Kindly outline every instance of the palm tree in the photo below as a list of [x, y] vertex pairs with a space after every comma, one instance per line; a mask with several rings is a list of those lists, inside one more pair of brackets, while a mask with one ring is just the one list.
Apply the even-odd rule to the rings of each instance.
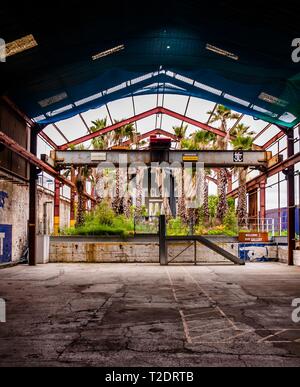
[[[184, 174], [184, 170], [182, 167], [181, 172], [178, 196], [178, 214], [182, 221], [186, 223], [187, 221], [187, 217], [186, 200], [185, 193]], [[179, 150], [186, 146], [186, 142], [190, 140], [186, 140], [186, 134], [188, 129], [188, 125], [183, 125], [183, 124], [180, 126], [173, 126], [173, 129], [178, 139], [178, 144], [177, 142], [176, 146]], [[168, 212], [168, 208], [165, 208], [165, 212], [167, 210]], [[166, 204], [163, 206], [166, 207]]]
[[[84, 217], [86, 210], [86, 199], [84, 195], [86, 186], [86, 183], [89, 179], [94, 185], [93, 169], [87, 166], [78, 167], [73, 169], [73, 173], [75, 173], [74, 181], [76, 189], [78, 201], [77, 205], [76, 218], [76, 222], [75, 226], [78, 227], [84, 224]], [[85, 146], [82, 144], [78, 146], [70, 146], [68, 150], [85, 150]], [[67, 170], [64, 175], [66, 178], [71, 174], [71, 170]]]
[[180, 126], [173, 126], [173, 129], [178, 139], [178, 143], [177, 144], [179, 149], [183, 148], [182, 147], [182, 143], [181, 142], [185, 139], [187, 130], [188, 130], [188, 125], [183, 125], [183, 124]]
[[[199, 130], [191, 134], [191, 141], [194, 145], [194, 149], [201, 150], [205, 150], [212, 149], [216, 141], [216, 134], [207, 131]], [[207, 225], [210, 217], [209, 214], [209, 191], [208, 178], [211, 174], [211, 170], [206, 167], [205, 172], [204, 193], [203, 204], [204, 220]]]
[[76, 227], [81, 227], [84, 223], [84, 215], [86, 211], [86, 200], [84, 196], [85, 189], [87, 180], [92, 178], [92, 169], [87, 166], [85, 166], [77, 168], [77, 172], [75, 180], [75, 184], [77, 192], [78, 198], [78, 202], [76, 218]]
[[[229, 143], [231, 134], [228, 128], [228, 120], [237, 120], [240, 116], [236, 113], [232, 113], [232, 111], [226, 107], [222, 105], [218, 105], [215, 111], [209, 111], [207, 114], [211, 115], [210, 123], [219, 122], [220, 124], [220, 128], [224, 133], [224, 137], [220, 136], [216, 136], [216, 148], [219, 150], [228, 150]], [[228, 210], [228, 206], [226, 194], [227, 194], [227, 173], [226, 169], [222, 168], [217, 172], [218, 187], [219, 201], [217, 211], [217, 218], [220, 223], [223, 221], [224, 217]]]
[[[105, 150], [109, 148], [110, 142], [110, 134], [106, 134], [98, 136], [92, 139], [92, 143], [91, 144], [93, 149], [96, 150]], [[95, 183], [96, 188], [95, 193], [98, 204], [100, 204], [103, 198], [102, 187], [101, 189], [100, 184], [103, 180], [104, 176], [104, 172], [105, 171], [101, 170], [94, 173], [94, 177]], [[94, 133], [106, 128], [107, 126], [107, 119], [106, 117], [103, 119], [98, 119], [94, 121], [92, 121], [93, 126], [90, 127], [90, 133]]]
[[[113, 136], [114, 145], [117, 146], [121, 146], [123, 141], [126, 139], [128, 139], [132, 141], [133, 143], [136, 134], [136, 130], [133, 122], [132, 124], [125, 125], [119, 128], [114, 131]], [[122, 121], [123, 121], [125, 120], [123, 118], [121, 121], [117, 120], [114, 120], [114, 123], [117, 124]]]
[[[126, 199], [128, 202], [129, 198], [128, 195], [125, 195], [125, 191], [123, 175], [122, 171], [117, 167], [115, 178], [116, 180], [115, 193], [112, 204], [114, 211], [118, 214], [123, 214], [124, 212], [128, 213], [128, 209], [129, 203], [125, 203]], [[115, 130], [113, 134], [113, 141], [115, 146], [121, 146], [123, 141], [127, 139], [134, 141], [136, 137], [136, 130], [133, 123], [125, 125]], [[115, 120], [115, 124], [116, 124], [122, 121]], [[140, 211], [142, 211], [142, 203], [140, 206]], [[121, 196], [121, 189], [124, 193]], [[139, 199], [137, 202], [140, 203]]]
[[[238, 177], [239, 186], [238, 191], [238, 202], [237, 211], [238, 221], [239, 227], [246, 227], [248, 218], [247, 209], [247, 188], [246, 190], [247, 176], [248, 168], [235, 168], [234, 172]], [[252, 150], [253, 146], [254, 138], [254, 132], [249, 131], [249, 127], [243, 124], [239, 124], [235, 129], [235, 138], [230, 141], [232, 145], [234, 150], [242, 150], [246, 151], [248, 150]]]
[[216, 135], [213, 133], [206, 131], [200, 130], [198, 130], [195, 132], [190, 136], [192, 145], [195, 150], [204, 150], [211, 149], [216, 140]]

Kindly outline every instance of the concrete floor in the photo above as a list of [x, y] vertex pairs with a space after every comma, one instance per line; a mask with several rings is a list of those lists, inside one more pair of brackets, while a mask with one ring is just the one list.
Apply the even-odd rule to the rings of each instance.
[[300, 366], [300, 324], [291, 322], [292, 300], [300, 297], [300, 268], [271, 263], [267, 264], [249, 264], [245, 267], [231, 266], [177, 266], [161, 267], [154, 265], [114, 264], [68, 264], [53, 264], [31, 268], [24, 266], [0, 270], [0, 298], [7, 299], [7, 324], [0, 324], [0, 366], [252, 366]]

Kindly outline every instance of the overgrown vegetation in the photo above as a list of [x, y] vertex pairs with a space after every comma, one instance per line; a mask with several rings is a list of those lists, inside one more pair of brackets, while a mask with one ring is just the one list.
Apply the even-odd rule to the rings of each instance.
[[133, 235], [134, 229], [134, 224], [132, 218], [127, 218], [123, 215], [116, 215], [108, 202], [104, 201], [100, 204], [99, 204], [95, 210], [85, 215], [83, 225], [77, 227], [66, 229], [62, 231], [61, 235], [72, 236], [120, 236], [124, 237], [128, 236]]
[[[97, 206], [95, 210], [85, 215], [83, 225], [72, 228], [64, 229], [60, 234], [67, 236], [119, 236], [124, 237], [133, 236], [136, 226], [136, 231], [140, 233], [156, 233], [158, 230], [158, 222], [153, 219], [149, 223], [142, 218], [147, 216], [146, 210], [143, 206], [143, 211], [141, 219], [137, 221], [135, 226], [134, 221], [135, 208], [131, 207], [131, 215], [128, 219], [125, 215], [117, 215], [112, 208], [110, 202], [104, 201]], [[175, 218], [169, 218], [167, 226], [167, 234], [170, 236], [184, 236], [189, 234], [204, 235], [219, 235], [236, 236], [238, 232], [238, 223], [234, 206], [234, 201], [228, 199], [228, 210], [226, 214], [222, 225], [217, 225], [216, 211], [218, 204], [218, 197], [214, 196], [209, 196], [209, 220], [207, 221], [203, 208], [199, 208], [198, 224], [188, 224], [179, 217]]]

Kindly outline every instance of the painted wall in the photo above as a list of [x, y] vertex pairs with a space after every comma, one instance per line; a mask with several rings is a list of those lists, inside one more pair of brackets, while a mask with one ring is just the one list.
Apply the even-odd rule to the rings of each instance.
[[29, 200], [28, 187], [23, 185], [18, 185], [3, 181], [0, 181], [0, 233], [1, 245], [4, 249], [2, 257], [0, 254], [0, 263], [13, 262], [19, 260], [27, 243], [27, 235], [29, 208]]
[[288, 246], [283, 244], [279, 245], [274, 243], [247, 243], [243, 244], [239, 244], [239, 258], [247, 262], [265, 262], [279, 260], [283, 261], [287, 260]]
[[[44, 203], [47, 203], [46, 210], [46, 224], [47, 232], [50, 236], [54, 230], [54, 196], [53, 192], [40, 187], [38, 189], [38, 234], [44, 234]], [[60, 205], [60, 229], [68, 228], [70, 225], [70, 203], [67, 199], [61, 198]]]
[[[0, 264], [19, 261], [27, 245], [29, 206], [29, 190], [27, 185], [15, 184], [1, 180], [0, 183]], [[53, 192], [38, 188], [38, 220], [37, 227], [38, 233], [42, 234], [44, 229], [43, 210], [43, 205], [46, 201], [51, 203], [47, 205], [47, 222], [49, 234], [53, 232]], [[67, 200], [61, 199], [61, 228], [69, 227], [70, 211], [70, 205]]]

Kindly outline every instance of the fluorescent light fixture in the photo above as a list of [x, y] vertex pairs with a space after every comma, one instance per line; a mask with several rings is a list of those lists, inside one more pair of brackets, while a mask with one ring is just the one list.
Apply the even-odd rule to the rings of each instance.
[[9, 57], [30, 49], [36, 47], [38, 44], [32, 34], [26, 36], [9, 43], [6, 44], [6, 56]]
[[59, 94], [48, 98], [40, 101], [37, 103], [43, 108], [47, 107], [51, 105], [59, 102], [66, 99], [68, 97], [67, 93], [64, 92]]
[[234, 60], [238, 60], [239, 58], [238, 56], [230, 52], [212, 45], [208, 44], [207, 43], [206, 48], [207, 50], [211, 51], [220, 55], [222, 55]]
[[93, 60], [97, 60], [99, 59], [110, 55], [116, 53], [125, 49], [125, 45], [120, 45], [118, 46], [117, 46], [108, 50], [101, 52], [93, 56], [92, 57]]
[[289, 103], [289, 102], [284, 100], [277, 97], [275, 97], [266, 93], [262, 92], [259, 96], [259, 100], [260, 99], [266, 102], [277, 105], [282, 107], [286, 107]]

